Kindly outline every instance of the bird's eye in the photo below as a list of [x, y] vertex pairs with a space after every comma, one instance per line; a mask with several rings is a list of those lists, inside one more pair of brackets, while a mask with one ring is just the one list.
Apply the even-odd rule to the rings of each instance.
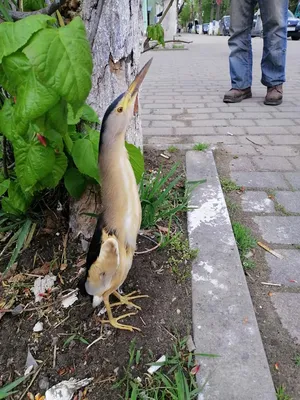
[[104, 272], [99, 275], [102, 277], [106, 276], [105, 275], [105, 272]]
[[123, 106], [122, 108], [121, 106], [117, 108], [117, 112], [119, 113], [123, 112]]

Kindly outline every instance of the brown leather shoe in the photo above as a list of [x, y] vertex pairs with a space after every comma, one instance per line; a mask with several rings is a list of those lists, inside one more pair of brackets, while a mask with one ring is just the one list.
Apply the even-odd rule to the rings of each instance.
[[282, 103], [283, 95], [283, 85], [278, 85], [276, 86], [267, 88], [267, 94], [265, 98], [264, 103], [266, 105], [270, 105], [274, 106], [279, 105]]
[[228, 103], [236, 103], [240, 102], [245, 99], [253, 97], [252, 96], [251, 87], [244, 89], [235, 89], [233, 88], [228, 91], [224, 96], [223, 102]]

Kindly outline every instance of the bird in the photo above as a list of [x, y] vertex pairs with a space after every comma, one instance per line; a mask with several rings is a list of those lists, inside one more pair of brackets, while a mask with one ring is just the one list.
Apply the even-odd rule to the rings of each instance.
[[[118, 290], [126, 279], [132, 264], [136, 246], [137, 237], [141, 223], [141, 205], [139, 197], [138, 187], [125, 145], [125, 134], [133, 115], [139, 89], [151, 65], [152, 58], [144, 66], [126, 91], [116, 98], [107, 109], [103, 118], [100, 132], [99, 149], [99, 157], [98, 161], [101, 185], [101, 192], [102, 212], [98, 217], [94, 233], [88, 249], [86, 261], [86, 274], [84, 280], [79, 285], [81, 292], [85, 292], [93, 298], [93, 308], [104, 302], [108, 319], [101, 322], [108, 322], [115, 328], [129, 331], [140, 330], [139, 328], [123, 324], [118, 321], [136, 314], [132, 312], [117, 317], [113, 316], [111, 308], [121, 304], [133, 307], [140, 310], [139, 306], [133, 303], [132, 300], [149, 296], [139, 295], [136, 291], [126, 295], [121, 295]], [[114, 296], [120, 301], [110, 304], [110, 295]]]

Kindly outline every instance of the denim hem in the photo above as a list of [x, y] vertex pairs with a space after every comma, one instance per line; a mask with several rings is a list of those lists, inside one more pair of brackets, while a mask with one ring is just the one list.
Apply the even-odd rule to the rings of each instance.
[[268, 83], [262, 79], [261, 78], [261, 82], [264, 86], [268, 87], [272, 87], [281, 85], [286, 82], [284, 81], [286, 80], [283, 80], [272, 82], [272, 84]]

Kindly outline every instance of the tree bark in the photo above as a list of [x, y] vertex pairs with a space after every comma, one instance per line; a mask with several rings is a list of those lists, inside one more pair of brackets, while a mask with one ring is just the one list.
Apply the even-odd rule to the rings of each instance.
[[210, 21], [211, 23], [214, 19], [215, 15], [215, 0], [212, 0], [211, 5]]
[[[93, 63], [92, 88], [87, 101], [95, 110], [101, 120], [107, 107], [117, 96], [126, 90], [138, 71], [142, 40], [143, 25], [141, 0], [84, 0], [82, 6], [82, 17], [84, 21], [91, 46], [93, 57]], [[74, 237], [80, 237], [84, 251], [86, 248], [95, 228], [95, 219], [81, 213], [91, 213], [98, 214], [101, 208], [100, 202], [99, 187], [89, 186], [79, 201], [73, 201], [70, 208], [70, 227]], [[133, 119], [126, 135], [126, 139], [137, 146], [142, 147], [142, 136], [140, 119], [137, 112]]]
[[203, 24], [202, 9], [202, 0], [199, 0], [198, 4], [200, 5], [198, 5], [199, 9], [199, 25], [201, 26]]

